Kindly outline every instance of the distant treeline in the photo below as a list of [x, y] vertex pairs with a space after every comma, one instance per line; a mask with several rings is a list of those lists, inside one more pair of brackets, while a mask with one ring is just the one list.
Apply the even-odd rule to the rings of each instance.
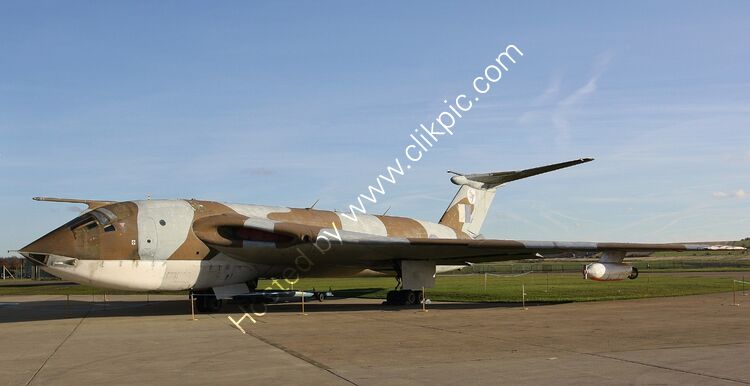
[[23, 258], [15, 257], [0, 257], [0, 267], [5, 267], [11, 270], [19, 269], [23, 268], [24, 263], [24, 259]]

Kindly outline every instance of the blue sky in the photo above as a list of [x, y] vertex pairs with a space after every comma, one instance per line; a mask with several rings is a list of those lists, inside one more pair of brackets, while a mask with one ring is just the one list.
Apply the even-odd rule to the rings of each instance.
[[587, 156], [597, 158], [593, 163], [507, 185], [499, 191], [482, 233], [491, 238], [650, 241], [719, 240], [750, 237], [750, 3], [614, 2], [330, 2], [43, 2], [3, 1], [0, 6], [0, 250], [19, 248], [75, 215], [80, 206], [32, 202], [36, 195], [123, 200], [153, 198], [195, 198], [304, 207], [319, 199], [318, 208], [345, 210], [404, 149], [411, 131], [443, 111], [443, 101], [467, 91], [472, 81], [510, 43], [525, 54], [454, 128], [455, 135], [440, 142], [372, 210], [436, 221], [456, 191], [445, 170], [480, 172], [520, 169]]

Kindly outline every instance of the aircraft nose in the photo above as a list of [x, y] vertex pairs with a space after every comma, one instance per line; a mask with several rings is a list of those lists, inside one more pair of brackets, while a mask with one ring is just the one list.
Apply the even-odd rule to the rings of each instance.
[[44, 258], [49, 255], [55, 255], [69, 257], [77, 257], [78, 253], [76, 245], [76, 240], [73, 233], [69, 229], [61, 227], [53, 231], [22, 248], [19, 252], [34, 262], [40, 263], [44, 263]]

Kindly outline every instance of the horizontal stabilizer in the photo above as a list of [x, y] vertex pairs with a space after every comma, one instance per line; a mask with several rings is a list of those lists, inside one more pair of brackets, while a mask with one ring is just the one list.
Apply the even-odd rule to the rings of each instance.
[[575, 160], [534, 168], [517, 171], [510, 171], [489, 173], [467, 174], [461, 174], [449, 171], [449, 173], [457, 174], [450, 180], [457, 185], [467, 185], [477, 189], [490, 189], [511, 181], [513, 181], [573, 166], [588, 162], [593, 161], [593, 158], [583, 158]]

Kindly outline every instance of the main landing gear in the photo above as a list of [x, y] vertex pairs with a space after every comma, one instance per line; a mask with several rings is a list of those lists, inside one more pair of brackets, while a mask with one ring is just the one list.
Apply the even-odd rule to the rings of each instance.
[[422, 290], [415, 290], [403, 289], [403, 287], [400, 266], [396, 265], [396, 277], [397, 284], [394, 290], [388, 292], [387, 295], [385, 304], [390, 305], [408, 305], [421, 304], [424, 300], [424, 295]]
[[386, 304], [391, 305], [409, 305], [420, 304], [424, 299], [424, 293], [420, 290], [406, 290], [402, 289], [400, 290], [392, 290], [387, 293]]

